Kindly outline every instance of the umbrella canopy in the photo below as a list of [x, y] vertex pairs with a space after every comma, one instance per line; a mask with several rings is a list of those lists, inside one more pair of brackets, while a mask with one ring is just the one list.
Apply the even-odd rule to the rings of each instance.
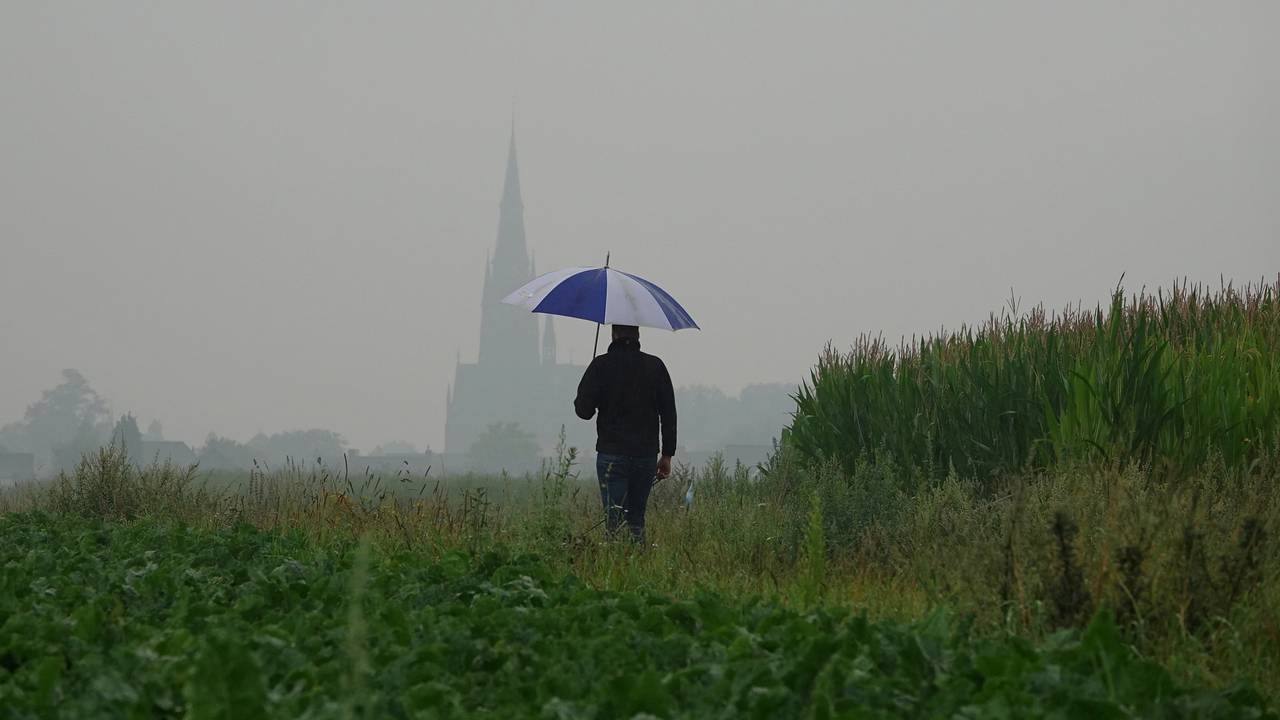
[[578, 318], [604, 324], [632, 325], [671, 330], [699, 328], [693, 319], [670, 294], [646, 279], [611, 268], [585, 268], [579, 267], [556, 271], [539, 276], [508, 295], [502, 302], [524, 308], [533, 312]]

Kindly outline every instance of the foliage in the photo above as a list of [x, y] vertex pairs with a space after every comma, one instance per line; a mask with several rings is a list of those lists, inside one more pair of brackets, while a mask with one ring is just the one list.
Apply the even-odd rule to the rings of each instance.
[[87, 379], [77, 370], [67, 369], [62, 371], [62, 382], [53, 388], [44, 391], [40, 400], [27, 407], [22, 421], [5, 426], [0, 433], [11, 450], [34, 452], [39, 462], [48, 462], [56, 450], [74, 456], [98, 446], [107, 438], [111, 427], [111, 416], [107, 403], [90, 385]]
[[142, 435], [135, 418], [130, 412], [120, 417], [112, 432], [111, 445], [122, 449], [124, 453], [136, 462], [141, 459], [141, 451]]
[[[219, 530], [244, 522], [326, 546], [367, 535], [381, 551], [440, 561], [459, 551], [478, 554], [499, 546], [537, 555], [557, 577], [571, 573], [592, 587], [620, 591], [647, 590], [689, 599], [707, 588], [734, 598], [764, 597], [792, 607], [851, 606], [879, 620], [913, 621], [941, 607], [967, 619], [980, 636], [1011, 634], [1044, 643], [1061, 627], [1080, 629], [1098, 611], [1111, 614], [1127, 643], [1168, 667], [1180, 683], [1222, 688], [1239, 678], [1255, 682], [1270, 697], [1280, 697], [1280, 523], [1280, 498], [1273, 491], [1280, 474], [1280, 458], [1270, 457], [1248, 472], [1209, 467], [1174, 482], [1145, 469], [1064, 468], [1040, 475], [1017, 475], [994, 490], [955, 475], [907, 494], [900, 488], [918, 483], [917, 469], [869, 461], [847, 474], [835, 462], [808, 468], [783, 447], [765, 475], [755, 478], [721, 463], [698, 469], [678, 466], [674, 475], [653, 488], [647, 531], [651, 546], [637, 553], [601, 540], [599, 499], [593, 476], [579, 477], [569, 450], [537, 476], [454, 477], [351, 475], [316, 466], [212, 474], [193, 480], [181, 468], [132, 468], [102, 455], [60, 484], [0, 490], [0, 513], [39, 507], [87, 517], [173, 519]], [[683, 500], [691, 483], [699, 489], [691, 508]]]
[[679, 438], [681, 445], [688, 448], [705, 449], [717, 448], [721, 446], [721, 431], [733, 416], [736, 402], [717, 387], [700, 385], [677, 388], [675, 395], [679, 418]]
[[834, 607], [802, 613], [767, 602], [742, 602], [707, 593], [676, 601], [644, 591], [602, 591], [556, 577], [532, 557], [495, 551], [469, 557], [451, 553], [432, 563], [410, 553], [381, 551], [366, 543], [316, 544], [299, 535], [266, 533], [241, 524], [214, 532], [150, 521], [122, 525], [39, 514], [0, 517], [0, 707], [18, 717], [492, 717], [605, 718], [1050, 716], [1275, 718], [1258, 695], [1239, 685], [1219, 692], [1189, 689], [1129, 648], [1109, 615], [1098, 614], [1083, 632], [1056, 633], [1038, 647], [1010, 636], [977, 637], [942, 613], [909, 625], [873, 621]]
[[84, 455], [72, 473], [63, 472], [50, 483], [44, 501], [52, 511], [83, 517], [110, 520], [127, 520], [142, 517], [193, 518], [209, 507], [211, 498], [194, 483], [194, 468], [178, 468], [168, 463], [141, 468], [131, 460], [122, 445], [111, 445]]
[[200, 468], [211, 470], [228, 470], [247, 469], [253, 466], [254, 456], [251, 448], [230, 438], [219, 436], [212, 432], [206, 437], [204, 445], [196, 452]]
[[539, 463], [539, 449], [534, 435], [524, 430], [516, 422], [498, 422], [490, 425], [471, 445], [468, 452], [471, 467], [478, 471], [496, 472], [505, 470], [511, 472], [524, 472], [536, 469]]
[[811, 506], [802, 550], [804, 568], [801, 585], [803, 601], [807, 604], [811, 604], [821, 597], [823, 586], [826, 582], [826, 569], [827, 549], [823, 525], [823, 515], [820, 496], [815, 490], [811, 495]]
[[737, 412], [726, 424], [727, 430], [723, 438], [723, 445], [737, 444], [768, 445], [778, 438], [781, 428], [785, 426], [794, 408], [793, 396], [797, 390], [796, 384], [780, 383], [758, 383], [744, 387], [739, 395]]
[[163, 426], [158, 419], [153, 419], [149, 424], [143, 439], [149, 441], [164, 441]]
[[944, 478], [950, 470], [981, 480], [1030, 468], [1042, 469], [1070, 461], [1138, 463], [1184, 472], [1219, 456], [1230, 468], [1243, 468], [1277, 446], [1280, 436], [1280, 280], [1238, 291], [1230, 286], [1213, 293], [1199, 287], [1176, 286], [1171, 294], [1140, 294], [1127, 302], [1118, 290], [1108, 311], [1069, 310], [1050, 319], [1041, 308], [1021, 317], [1012, 311], [978, 328], [926, 338], [893, 351], [880, 339], [864, 338], [846, 355], [828, 349], [801, 390], [786, 440], [806, 457], [834, 459], [849, 471], [863, 458], [890, 457], [902, 465], [924, 468], [931, 479]]
[[698, 385], [679, 388], [675, 394], [680, 416], [680, 436], [682, 446], [696, 450], [720, 449], [728, 445], [767, 445], [778, 436], [781, 428], [785, 425], [794, 406], [792, 395], [796, 390], [796, 386], [783, 383], [752, 384], [744, 388], [738, 397], [730, 397], [718, 388]]
[[271, 467], [322, 465], [335, 466], [342, 464], [346, 448], [346, 441], [340, 433], [321, 429], [281, 432], [268, 435], [261, 433], [256, 435], [246, 444], [210, 432], [203, 446], [196, 451], [201, 468], [213, 470], [248, 470], [259, 465]]
[[322, 429], [279, 432], [268, 435], [260, 433], [251, 438], [247, 445], [257, 460], [278, 466], [288, 463], [305, 465], [314, 462], [332, 464], [340, 462], [346, 449], [346, 440], [340, 433]]

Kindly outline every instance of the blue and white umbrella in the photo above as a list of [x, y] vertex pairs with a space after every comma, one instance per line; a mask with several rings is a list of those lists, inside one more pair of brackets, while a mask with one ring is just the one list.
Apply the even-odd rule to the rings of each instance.
[[602, 324], [634, 325], [668, 330], [699, 329], [689, 314], [670, 294], [646, 279], [605, 266], [601, 268], [570, 268], [541, 275], [508, 295], [502, 302], [524, 308], [533, 312], [578, 318]]

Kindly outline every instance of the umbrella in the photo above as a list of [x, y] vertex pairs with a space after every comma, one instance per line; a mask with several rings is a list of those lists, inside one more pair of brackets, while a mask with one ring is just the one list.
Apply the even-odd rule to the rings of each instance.
[[654, 283], [638, 276], [609, 267], [607, 262], [603, 268], [585, 267], [568, 268], [544, 274], [530, 281], [507, 296], [501, 302], [525, 308], [531, 312], [578, 318], [604, 324], [634, 325], [675, 331], [688, 328], [699, 329], [690, 315], [671, 295]]

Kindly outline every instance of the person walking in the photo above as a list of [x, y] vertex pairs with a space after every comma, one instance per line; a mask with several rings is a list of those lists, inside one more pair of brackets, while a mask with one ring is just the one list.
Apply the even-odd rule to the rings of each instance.
[[643, 543], [647, 501], [655, 478], [666, 478], [670, 473], [676, 446], [676, 411], [673, 387], [668, 370], [660, 358], [640, 351], [638, 326], [613, 324], [611, 328], [612, 340], [606, 353], [594, 358], [585, 371], [574, 402], [576, 414], [585, 421], [597, 414], [596, 464], [607, 534], [615, 538], [622, 525], [626, 524], [634, 542]]

